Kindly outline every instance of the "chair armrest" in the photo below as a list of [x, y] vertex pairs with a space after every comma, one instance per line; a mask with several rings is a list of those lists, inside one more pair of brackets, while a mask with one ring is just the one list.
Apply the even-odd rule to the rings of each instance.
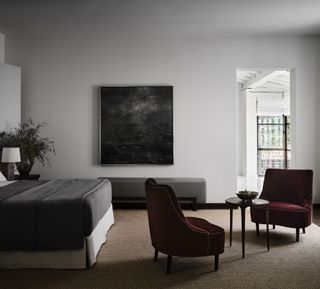
[[304, 201], [304, 205], [302, 205], [306, 208], [311, 209], [312, 207], [312, 194], [311, 194], [307, 196]]

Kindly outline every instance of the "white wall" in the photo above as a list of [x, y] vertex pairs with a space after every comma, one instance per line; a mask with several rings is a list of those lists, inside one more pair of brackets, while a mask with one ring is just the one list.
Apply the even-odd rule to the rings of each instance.
[[[319, 155], [320, 147], [320, 130], [319, 125], [320, 121], [319, 119], [320, 117], [318, 112], [317, 114], [317, 122], [315, 134], [317, 146], [316, 151], [316, 155]], [[317, 47], [318, 47], [317, 67], [318, 69], [316, 75], [318, 82], [318, 84], [316, 88], [318, 92], [320, 91], [320, 38], [318, 38], [318, 43]], [[316, 165], [314, 174], [314, 178], [316, 178], [320, 171], [320, 157], [316, 157]], [[320, 192], [317, 194], [317, 192], [320, 191], [320, 184], [316, 181], [316, 195], [314, 199], [315, 201], [319, 203], [320, 201]], [[316, 105], [316, 107], [319, 112], [320, 104], [320, 100], [319, 93], [318, 94]]]
[[14, 127], [18, 125], [21, 119], [21, 68], [17, 67], [3, 63], [0, 63], [0, 131], [9, 130]]
[[0, 62], [4, 62], [5, 52], [5, 37], [4, 35], [0, 33]]
[[0, 131], [2, 131], [17, 125], [20, 121], [21, 117], [21, 104], [20, 106], [21, 98], [21, 69], [4, 63], [5, 61], [5, 36], [0, 33]]
[[8, 130], [16, 126], [20, 122], [21, 118], [21, 68], [13, 66], [5, 63], [5, 36], [0, 33], [0, 131]]
[[[46, 121], [50, 124], [42, 131], [45, 135], [55, 140], [57, 155], [52, 158], [52, 169], [38, 166], [33, 171], [41, 173], [42, 177], [59, 178], [112, 176], [169, 176], [204, 177], [207, 181], [207, 202], [224, 202], [225, 198], [235, 194], [237, 183], [236, 129], [236, 67], [287, 67], [296, 69], [296, 111], [292, 114], [296, 119], [296, 153], [297, 167], [315, 169], [320, 157], [318, 152], [319, 140], [315, 133], [318, 129], [319, 118], [317, 117], [318, 103], [317, 39], [310, 37], [242, 37], [238, 38], [194, 36], [162, 32], [145, 34], [135, 33], [134, 27], [130, 27], [130, 35], [120, 29], [116, 34], [97, 34], [86, 31], [69, 35], [16, 38], [7, 36], [6, 60], [22, 67], [23, 100], [22, 105], [23, 120], [30, 116], [37, 121]], [[98, 88], [102, 85], [174, 85], [174, 166], [99, 166], [98, 139], [99, 122], [98, 115]], [[316, 200], [320, 203], [319, 184], [319, 172], [315, 172]]]

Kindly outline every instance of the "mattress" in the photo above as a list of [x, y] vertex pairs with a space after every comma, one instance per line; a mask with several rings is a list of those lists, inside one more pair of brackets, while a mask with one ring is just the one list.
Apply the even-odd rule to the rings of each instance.
[[[81, 223], [83, 226], [81, 241], [81, 246], [77, 248], [72, 248], [68, 245], [59, 249], [54, 244], [54, 249], [33, 248], [33, 250], [27, 249], [23, 249], [25, 245], [21, 247], [14, 245], [15, 248], [10, 250], [0, 249], [0, 268], [37, 268], [74, 269], [87, 268], [93, 265], [96, 261], [96, 257], [102, 245], [106, 240], [106, 234], [114, 222], [113, 210], [111, 202], [111, 185], [108, 180], [101, 182], [101, 180], [61, 180], [57, 181], [28, 181], [0, 182], [0, 224], [2, 224], [11, 216], [5, 212], [15, 212], [18, 217], [17, 219], [21, 221], [22, 216], [21, 211], [32, 208], [34, 209], [35, 200], [40, 203], [44, 200], [50, 201], [51, 205], [43, 208], [50, 208], [53, 221], [60, 219], [65, 220], [66, 216], [61, 209], [61, 204], [72, 203], [73, 199], [77, 199], [76, 204], [81, 199]], [[15, 230], [15, 234], [20, 235], [22, 241], [25, 242], [24, 236], [21, 235], [23, 224], [22, 222], [19, 230]], [[74, 189], [81, 187], [82, 193], [74, 192]], [[36, 199], [29, 196], [40, 195], [43, 197]], [[7, 205], [8, 205], [14, 208], [14, 211], [8, 210]], [[4, 226], [0, 226], [0, 230], [5, 233]], [[55, 232], [55, 237], [59, 239], [59, 233]], [[64, 223], [69, 224], [71, 219]], [[0, 239], [5, 236], [1, 233]], [[9, 221], [14, 224], [16, 220]], [[9, 229], [13, 231], [14, 225]], [[32, 190], [36, 187], [36, 193]], [[39, 214], [35, 219], [40, 218]], [[37, 209], [42, 207], [37, 205]], [[60, 225], [61, 221], [56, 223]]]
[[99, 222], [90, 235], [83, 240], [83, 247], [79, 249], [67, 250], [36, 251], [0, 251], [0, 268], [12, 269], [29, 268], [39, 268], [62, 269], [83, 269], [88, 268], [94, 265], [98, 254], [101, 247], [105, 242], [107, 238], [107, 234], [110, 228], [114, 223], [114, 218], [112, 205], [111, 204], [106, 213]]
[[21, 250], [25, 251], [62, 250], [79, 249], [83, 248], [84, 238], [90, 236], [94, 229], [105, 214], [110, 206], [111, 202], [111, 186], [108, 180], [78, 180], [29, 181], [20, 181], [12, 183], [6, 186], [0, 187], [0, 250]]

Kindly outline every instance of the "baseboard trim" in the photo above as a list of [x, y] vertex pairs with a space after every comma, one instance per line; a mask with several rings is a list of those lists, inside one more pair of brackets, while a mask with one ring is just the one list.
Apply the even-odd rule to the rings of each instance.
[[[113, 204], [113, 208], [116, 209], [146, 209], [146, 203], [144, 202], [114, 202]], [[231, 207], [224, 203], [198, 203], [197, 205], [197, 209], [199, 210], [204, 209], [228, 209]], [[186, 210], [191, 210], [193, 209], [192, 204], [186, 203], [180, 203], [181, 207]], [[313, 208], [316, 209], [320, 209], [320, 203], [315, 203], [317, 204], [313, 204]]]
[[113, 202], [112, 204], [114, 209], [146, 209], [146, 203], [141, 203], [143, 202], [137, 203], [138, 202], [132, 203], [126, 202], [122, 202], [116, 203], [118, 202]]
[[[113, 202], [112, 204], [114, 209], [146, 209], [146, 203], [144, 202]], [[185, 210], [194, 210], [198, 209], [198, 207], [199, 203], [195, 208], [193, 204], [187, 203], [180, 203], [180, 206]]]
[[[113, 202], [113, 208], [116, 209], [146, 209], [146, 203], [144, 202]], [[197, 203], [196, 208], [197, 209], [201, 210], [202, 209], [227, 209], [231, 208], [226, 204], [224, 203]], [[182, 203], [180, 202], [181, 207], [186, 210], [193, 210], [194, 208], [192, 204], [188, 203]]]

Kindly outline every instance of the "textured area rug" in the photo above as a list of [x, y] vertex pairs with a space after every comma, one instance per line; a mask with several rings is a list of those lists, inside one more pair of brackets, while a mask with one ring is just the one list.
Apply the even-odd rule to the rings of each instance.
[[184, 215], [202, 217], [224, 228], [226, 233], [225, 253], [220, 255], [219, 272], [214, 272], [214, 257], [188, 258], [172, 257], [172, 275], [165, 275], [166, 263], [166, 256], [160, 253], [158, 262], [153, 262], [153, 249], [150, 242], [147, 214], [145, 210], [115, 210], [115, 224], [110, 230], [106, 244], [101, 248], [96, 265], [89, 270], [0, 270], [0, 288], [287, 288], [320, 288], [320, 228], [315, 225], [308, 227], [305, 234], [300, 234], [300, 242], [295, 242], [295, 229], [284, 228], [279, 226], [270, 230], [270, 251], [267, 253], [265, 226], [261, 226], [260, 236], [256, 237], [254, 224], [250, 222], [249, 211], [247, 209], [246, 236], [246, 258], [242, 259], [241, 253], [240, 210], [234, 211], [234, 224], [233, 245], [229, 248], [229, 210], [200, 210], [196, 212], [186, 211]]

